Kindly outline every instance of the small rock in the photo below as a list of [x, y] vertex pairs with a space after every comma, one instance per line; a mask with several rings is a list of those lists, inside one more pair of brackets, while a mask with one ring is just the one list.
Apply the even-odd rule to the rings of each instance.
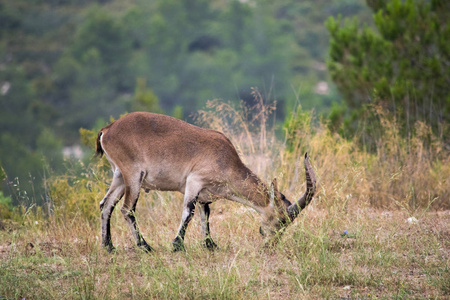
[[413, 225], [418, 224], [418, 220], [414, 217], [411, 217], [409, 218], [405, 221], [409, 224]]

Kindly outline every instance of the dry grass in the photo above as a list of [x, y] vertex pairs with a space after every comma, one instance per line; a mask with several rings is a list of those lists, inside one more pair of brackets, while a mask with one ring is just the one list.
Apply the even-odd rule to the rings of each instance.
[[[137, 209], [137, 220], [146, 239], [157, 252], [148, 255], [135, 248], [128, 228], [119, 211], [114, 212], [112, 220], [113, 240], [119, 251], [111, 256], [100, 248], [100, 220], [98, 206], [110, 178], [104, 161], [96, 161], [86, 168], [82, 176], [58, 178], [52, 181], [52, 214], [47, 218], [32, 212], [22, 214], [19, 222], [3, 222], [0, 232], [0, 298], [53, 299], [192, 299], [262, 299], [373, 299], [450, 298], [450, 225], [449, 194], [450, 163], [448, 154], [438, 140], [430, 140], [426, 126], [418, 124], [418, 134], [409, 140], [402, 139], [395, 131], [395, 124], [387, 124], [376, 154], [366, 153], [351, 141], [347, 141], [331, 134], [322, 126], [311, 126], [311, 114], [298, 111], [287, 126], [285, 142], [280, 142], [267, 124], [271, 123], [269, 113], [272, 108], [265, 106], [259, 94], [255, 92], [257, 103], [256, 111], [235, 108], [225, 103], [211, 102], [207, 111], [200, 112], [199, 119], [204, 125], [225, 132], [237, 147], [245, 162], [266, 182], [277, 176], [280, 189], [292, 200], [305, 189], [303, 167], [300, 162], [305, 150], [309, 153], [318, 178], [318, 192], [313, 202], [287, 230], [281, 241], [273, 248], [264, 248], [258, 230], [260, 217], [250, 209], [228, 201], [220, 201], [212, 205], [211, 222], [212, 236], [220, 248], [213, 252], [202, 249], [200, 221], [197, 215], [186, 233], [186, 253], [171, 253], [171, 242], [176, 232], [181, 215], [182, 194], [153, 192], [141, 196]], [[417, 222], [406, 222], [409, 217], [417, 218]]]
[[449, 274], [450, 228], [450, 212], [426, 212], [418, 220], [418, 224], [407, 224], [406, 219], [410, 216], [403, 211], [385, 212], [369, 209], [356, 210], [346, 214], [334, 215], [313, 206], [297, 219], [274, 250], [261, 248], [261, 240], [257, 233], [259, 224], [256, 214], [233, 203], [220, 202], [213, 206], [211, 221], [214, 238], [221, 248], [211, 253], [200, 246], [200, 222], [197, 217], [190, 226], [186, 241], [187, 253], [171, 253], [171, 242], [179, 222], [181, 198], [174, 199], [165, 209], [148, 195], [138, 208], [140, 224], [145, 235], [157, 252], [148, 255], [133, 247], [131, 237], [120, 213], [115, 213], [113, 220], [113, 238], [119, 250], [113, 256], [100, 249], [99, 224], [91, 225], [81, 218], [65, 224], [49, 220], [35, 225], [33, 220], [21, 227], [13, 227], [0, 232], [0, 295], [5, 298], [48, 299], [63, 299], [182, 298], [237, 298], [308, 299], [345, 297], [370, 299], [375, 298], [447, 298], [450, 294]]

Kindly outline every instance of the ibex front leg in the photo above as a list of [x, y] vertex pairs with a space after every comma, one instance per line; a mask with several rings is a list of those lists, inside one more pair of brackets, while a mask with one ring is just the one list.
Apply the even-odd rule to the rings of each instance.
[[203, 246], [210, 250], [217, 248], [217, 246], [212, 239], [210, 233], [209, 221], [210, 211], [209, 204], [200, 204], [199, 202], [199, 210], [201, 219], [201, 223], [204, 241], [203, 242]]
[[182, 219], [178, 231], [177, 235], [173, 241], [173, 249], [176, 253], [176, 251], [185, 250], [184, 245], [184, 238], [186, 231], [188, 225], [193, 216], [195, 211], [195, 207], [199, 193], [202, 188], [192, 178], [187, 180], [186, 185], [184, 196], [183, 210], [182, 215]]
[[123, 205], [121, 211], [125, 219], [128, 223], [132, 234], [138, 247], [141, 247], [144, 251], [149, 252], [154, 250], [149, 246], [140, 233], [139, 228], [136, 222], [135, 213], [137, 201], [139, 197], [141, 185], [144, 178], [145, 173], [143, 171], [138, 175], [140, 176], [132, 179], [125, 178], [125, 182], [126, 186], [125, 191], [125, 197]]

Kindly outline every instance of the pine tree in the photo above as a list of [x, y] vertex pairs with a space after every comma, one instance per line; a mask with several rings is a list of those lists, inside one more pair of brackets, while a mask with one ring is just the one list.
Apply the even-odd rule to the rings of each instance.
[[326, 24], [331, 35], [331, 39], [328, 68], [333, 79], [343, 96], [348, 107], [355, 112], [353, 121], [367, 116], [364, 111], [367, 104], [375, 104], [381, 106], [388, 111], [402, 123], [406, 132], [410, 132], [415, 122], [419, 120], [428, 124], [442, 136], [447, 136], [450, 117], [450, 29], [450, 2], [445, 0], [426, 1], [422, 0], [366, 0], [374, 12], [373, 16], [377, 31], [365, 25], [361, 26], [354, 20], [331, 17]]

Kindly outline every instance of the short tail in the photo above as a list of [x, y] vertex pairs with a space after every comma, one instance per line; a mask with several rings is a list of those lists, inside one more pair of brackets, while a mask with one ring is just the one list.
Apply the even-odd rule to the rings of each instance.
[[100, 141], [101, 137], [103, 134], [103, 132], [101, 131], [99, 131], [96, 142], [96, 154], [101, 157], [103, 156], [104, 152]]
[[101, 139], [104, 134], [108, 132], [110, 128], [114, 123], [114, 122], [106, 126], [101, 129], [98, 133], [96, 141], [96, 155], [97, 155], [101, 157], [105, 154], [103, 147], [102, 149]]

